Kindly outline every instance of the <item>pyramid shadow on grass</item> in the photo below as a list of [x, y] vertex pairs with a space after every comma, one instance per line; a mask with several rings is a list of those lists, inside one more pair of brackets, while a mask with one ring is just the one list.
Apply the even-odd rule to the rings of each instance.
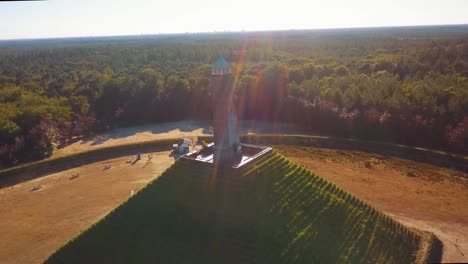
[[423, 261], [419, 255], [422, 238], [420, 233], [409, 229], [304, 168], [295, 164], [274, 151], [270, 156], [245, 170], [241, 174], [215, 173], [212, 168], [198, 164], [191, 164], [178, 161], [158, 178], [108, 215], [95, 225], [68, 243], [51, 256], [45, 263], [411, 263]]

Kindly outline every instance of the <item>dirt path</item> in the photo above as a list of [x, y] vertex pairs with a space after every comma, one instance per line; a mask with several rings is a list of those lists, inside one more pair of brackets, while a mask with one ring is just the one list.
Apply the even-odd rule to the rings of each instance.
[[53, 174], [6, 188], [0, 189], [0, 263], [41, 263], [51, 254], [70, 239], [89, 227], [117, 206], [130, 197], [132, 191], [136, 192], [159, 175], [175, 161], [169, 156], [170, 152], [154, 152], [149, 163], [147, 154], [142, 154], [142, 159], [134, 164], [128, 162], [134, 160], [136, 156], [117, 158], [95, 163]]
[[389, 215], [400, 221], [402, 223], [407, 226], [431, 232], [437, 236], [443, 243], [443, 251], [442, 262], [451, 263], [464, 263], [468, 262], [468, 225], [459, 223], [441, 222], [413, 219], [406, 216], [393, 214], [389, 213]]
[[355, 151], [343, 151], [317, 148], [282, 146], [275, 146], [290, 159], [308, 168], [347, 191], [383, 211], [394, 216], [405, 224], [424, 230], [431, 231], [441, 239], [444, 245], [442, 262], [468, 262], [468, 176], [460, 172], [416, 162]]

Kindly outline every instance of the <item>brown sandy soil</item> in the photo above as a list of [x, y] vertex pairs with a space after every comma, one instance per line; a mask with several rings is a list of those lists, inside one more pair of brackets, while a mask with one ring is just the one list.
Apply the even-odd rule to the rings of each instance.
[[52, 157], [57, 157], [90, 150], [118, 145], [164, 139], [188, 137], [195, 136], [212, 135], [212, 131], [210, 127], [204, 123], [192, 121], [181, 121], [179, 122], [172, 122], [145, 126], [125, 128], [120, 128], [86, 139], [80, 140], [63, 148], [56, 150]]
[[[120, 204], [130, 197], [132, 189], [135, 193], [150, 181], [158, 176], [174, 162], [173, 158], [169, 156], [170, 152], [154, 152], [150, 163], [146, 154], [141, 154], [141, 160], [133, 165], [126, 162], [134, 160], [136, 156], [117, 158], [91, 164], [42, 177], [6, 188], [0, 189], [0, 263], [40, 263], [56, 250], [82, 231], [88, 228]], [[71, 179], [78, 172], [80, 177]], [[40, 188], [33, 191], [34, 186]], [[104, 169], [110, 164], [110, 169]]]
[[[403, 224], [432, 232], [443, 242], [443, 251], [442, 262], [468, 262], [468, 175], [452, 170], [412, 161], [355, 151], [344, 151], [318, 148], [286, 146], [275, 146], [291, 160], [308, 168], [352, 194], [401, 221]], [[408, 171], [412, 171], [413, 176], [408, 176]]]
[[[142, 153], [142, 160], [134, 165], [126, 163], [136, 157], [118, 158], [95, 163], [28, 181], [0, 190], [0, 232], [2, 236], [0, 247], [0, 263], [40, 263], [67, 241], [86, 229], [128, 198], [132, 190], [137, 191], [159, 175], [175, 161], [167, 152], [153, 153], [153, 162], [146, 164], [147, 156]], [[435, 233], [444, 243], [443, 262], [468, 262], [468, 175], [456, 171], [392, 157], [387, 157], [355, 151], [344, 151], [305, 147], [275, 146], [292, 160], [316, 172], [351, 193], [400, 220], [404, 224]], [[76, 143], [58, 151], [56, 155], [64, 155], [112, 145], [175, 137], [210, 134], [209, 128], [187, 122], [178, 122], [148, 127], [131, 128], [116, 130], [107, 135], [98, 136], [89, 140]], [[76, 173], [80, 175], [77, 179], [69, 179]], [[407, 176], [407, 171], [412, 171], [415, 176]], [[112, 165], [110, 169], [104, 170], [105, 165]], [[33, 187], [41, 187], [33, 192]]]

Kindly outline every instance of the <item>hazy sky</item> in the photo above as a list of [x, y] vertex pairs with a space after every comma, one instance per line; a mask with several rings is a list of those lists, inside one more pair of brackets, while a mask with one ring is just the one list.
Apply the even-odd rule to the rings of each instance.
[[114, 35], [152, 34], [163, 33], [257, 30], [361, 27], [448, 24], [468, 24], [468, 0], [395, 0], [391, 1], [369, 0], [325, 0], [321, 1], [309, 0], [289, 0], [285, 1], [263, 0], [194, 0], [190, 1], [180, 0], [151, 1], [143, 0], [50, 0], [34, 2], [0, 2], [0, 39]]

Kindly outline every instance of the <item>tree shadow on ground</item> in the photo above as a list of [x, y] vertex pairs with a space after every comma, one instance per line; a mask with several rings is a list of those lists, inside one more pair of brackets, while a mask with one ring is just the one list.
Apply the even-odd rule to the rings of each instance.
[[[154, 134], [161, 134], [168, 133], [172, 131], [179, 131], [182, 133], [190, 133], [200, 129], [202, 129], [201, 134], [206, 135], [213, 135], [213, 128], [209, 121], [205, 121], [183, 120], [185, 121], [170, 122], [148, 125], [132, 127], [117, 128], [101, 134], [82, 139], [81, 144], [89, 144], [92, 146], [100, 145], [110, 140], [120, 139], [136, 135], [137, 134], [147, 132]], [[244, 120], [239, 122], [239, 125], [241, 133], [267, 133], [272, 134], [293, 133], [297, 133], [301, 131], [298, 127], [287, 123], [273, 122], [250, 120]]]
[[[149, 125], [140, 126], [134, 127], [118, 128], [99, 135], [93, 136], [82, 140], [81, 144], [90, 144], [94, 146], [102, 144], [109, 140], [129, 137], [140, 133], [149, 132], [153, 134], [162, 134], [177, 130], [183, 133], [190, 133], [200, 129], [202, 129], [201, 133], [205, 135], [213, 135], [213, 128], [209, 121], [201, 121], [185, 120], [183, 121], [171, 122]], [[241, 133], [266, 133], [273, 134], [294, 133], [298, 133], [302, 130], [294, 125], [286, 123], [251, 120], [244, 120], [239, 122], [239, 125]]]
[[209, 125], [207, 122], [199, 121], [193, 121], [188, 120], [184, 121], [180, 121], [148, 125], [134, 127], [118, 128], [104, 133], [99, 135], [89, 137], [81, 141], [81, 144], [90, 144], [94, 146], [102, 144], [109, 140], [114, 139], [118, 139], [133, 136], [139, 133], [149, 132], [153, 134], [159, 134], [168, 133], [172, 131], [177, 130], [183, 133], [189, 133], [201, 129], [203, 134], [212, 134], [213, 129]]

